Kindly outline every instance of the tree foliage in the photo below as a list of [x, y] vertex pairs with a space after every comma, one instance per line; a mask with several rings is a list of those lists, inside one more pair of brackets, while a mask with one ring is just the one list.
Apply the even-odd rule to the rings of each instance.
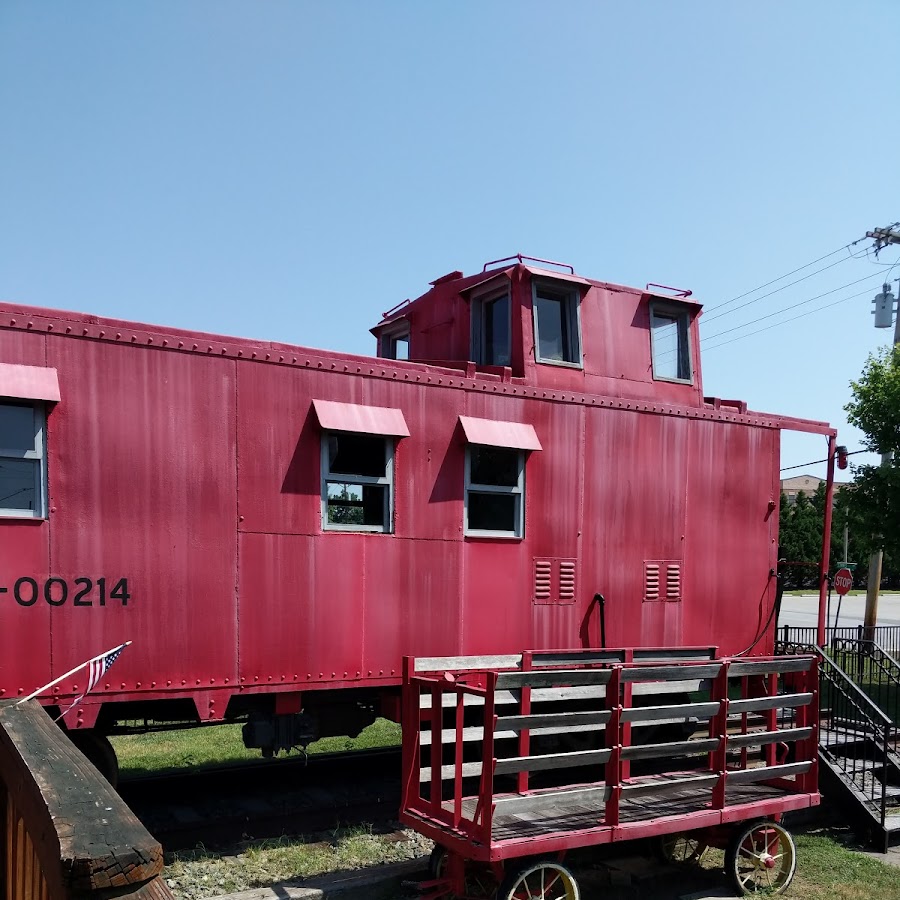
[[882, 453], [900, 453], [900, 348], [885, 348], [878, 353], [869, 356], [859, 380], [851, 382], [852, 399], [845, 407], [850, 422], [866, 433], [866, 448]]
[[900, 580], [900, 464], [900, 348], [887, 348], [869, 357], [858, 381], [851, 382], [852, 399], [845, 407], [849, 421], [865, 432], [865, 444], [868, 449], [894, 456], [886, 466], [854, 466], [854, 482], [842, 491], [842, 498], [851, 530], [859, 544], [867, 550], [866, 556], [880, 547], [884, 549], [883, 576], [890, 587]]

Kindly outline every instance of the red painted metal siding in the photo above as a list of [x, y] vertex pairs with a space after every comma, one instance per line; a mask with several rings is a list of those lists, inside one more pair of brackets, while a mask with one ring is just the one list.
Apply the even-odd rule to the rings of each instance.
[[[0, 594], [0, 696], [13, 696], [126, 639], [135, 641], [81, 710], [109, 699], [188, 697], [199, 702], [203, 717], [220, 718], [232, 693], [399, 683], [400, 656], [506, 652], [597, 643], [599, 634], [592, 598], [599, 591], [607, 597], [607, 640], [612, 645], [718, 644], [724, 654], [747, 648], [771, 607], [775, 522], [763, 518], [777, 489], [778, 429], [785, 421], [702, 404], [698, 387], [648, 381], [649, 339], [641, 323], [644, 294], [592, 284], [582, 322], [587, 372], [550, 366], [531, 366], [525, 379], [350, 356], [34, 310], [0, 315], [0, 362], [56, 367], [63, 399], [49, 412], [48, 433], [50, 516], [43, 522], [0, 519], [0, 588], [20, 576], [93, 579], [93, 606], [22, 607]], [[312, 406], [315, 399], [401, 410], [410, 436], [395, 438], [394, 534], [323, 532], [320, 471], [322, 429]], [[467, 538], [462, 534], [466, 440], [459, 415], [532, 425], [543, 449], [526, 453], [524, 539]], [[468, 352], [468, 310], [454, 282], [437, 286], [429, 312], [437, 353]], [[567, 560], [566, 602], [544, 602], [535, 596], [535, 559]], [[647, 561], [680, 566], [678, 598], [645, 602]], [[99, 606], [95, 584], [127, 577], [131, 601]], [[603, 359], [631, 361], [625, 375], [595, 374]], [[60, 692], [71, 696], [82, 682], [75, 676]], [[522, 307], [523, 330], [530, 329], [530, 311]]]
[[[57, 336], [48, 338], [48, 357], [59, 371], [65, 399], [49, 418], [51, 573], [73, 585], [76, 578], [92, 578], [91, 607], [76, 608], [71, 601], [52, 610], [52, 676], [59, 675], [86, 658], [131, 638], [136, 652], [125, 652], [109, 675], [110, 690], [144, 690], [234, 684], [236, 677], [237, 624], [234, 610], [236, 573], [235, 398], [235, 362]], [[132, 597], [127, 606], [110, 599], [101, 609], [97, 580], [106, 577], [109, 592], [119, 578], [127, 578]], [[61, 687], [66, 694], [84, 687], [83, 673]], [[34, 609], [16, 610], [23, 626]]]

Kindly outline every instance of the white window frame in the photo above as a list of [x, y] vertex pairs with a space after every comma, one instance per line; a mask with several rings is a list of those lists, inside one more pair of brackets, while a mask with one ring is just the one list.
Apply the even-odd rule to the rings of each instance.
[[[397, 343], [406, 339], [408, 350], [410, 345], [410, 326], [408, 320], [401, 325], [389, 328], [382, 332], [379, 339], [380, 357], [383, 358], [397, 360]], [[409, 351], [406, 358], [409, 359]]]
[[[534, 337], [534, 351], [535, 361], [540, 364], [583, 369], [583, 359], [580, 311], [582, 295], [580, 289], [549, 280], [532, 279], [532, 313]], [[537, 302], [539, 293], [551, 294], [562, 302], [567, 329], [567, 339], [564, 354], [570, 358], [559, 360], [544, 358], [540, 355], [540, 339]]]
[[[693, 384], [694, 369], [692, 356], [690, 336], [690, 310], [682, 306], [663, 301], [651, 301], [649, 313], [651, 363], [654, 380], [668, 382], [684, 384]], [[687, 365], [687, 377], [658, 374], [656, 366], [656, 355], [654, 351], [654, 322], [657, 318], [675, 322], [677, 329], [676, 370], [680, 369], [682, 358]]]
[[42, 519], [46, 518], [47, 503], [46, 432], [47, 411], [45, 403], [23, 401], [16, 398], [0, 397], [0, 405], [30, 408], [33, 414], [34, 428], [34, 444], [31, 450], [12, 449], [0, 447], [0, 459], [24, 460], [33, 462], [35, 485], [36, 509], [30, 510], [3, 507], [3, 501], [0, 499], [0, 518], [27, 518]]
[[[517, 484], [513, 486], [505, 486], [476, 483], [471, 480], [471, 459], [472, 449], [488, 445], [468, 443], [466, 447], [465, 464], [464, 531], [465, 536], [516, 539], [523, 539], [525, 532], [525, 451], [506, 447], [495, 447], [517, 454]], [[479, 529], [471, 528], [469, 524], [469, 493], [514, 495], [515, 500], [514, 531]]]
[[[512, 304], [511, 293], [509, 285], [501, 288], [478, 295], [472, 297], [470, 306], [471, 326], [471, 358], [477, 365], [512, 366]], [[486, 314], [488, 305], [505, 298], [507, 306], [507, 332], [508, 340], [507, 351], [508, 361], [504, 363], [486, 359], [488, 347], [485, 338], [487, 330], [486, 325]]]
[[[394, 463], [395, 438], [391, 436], [356, 432], [330, 430], [321, 432], [321, 516], [323, 531], [393, 533], [394, 499], [394, 479], [393, 475]], [[365, 485], [378, 485], [386, 487], [384, 494], [384, 511], [381, 525], [349, 524], [345, 525], [328, 522], [328, 484]], [[386, 477], [381, 477], [342, 473], [331, 473], [328, 440], [332, 437], [339, 437], [343, 435], [351, 435], [370, 438], [379, 438], [384, 442]]]

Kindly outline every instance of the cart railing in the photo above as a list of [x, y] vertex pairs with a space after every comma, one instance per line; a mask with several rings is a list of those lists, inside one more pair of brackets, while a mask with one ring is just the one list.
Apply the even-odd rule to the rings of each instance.
[[[564, 651], [481, 658], [469, 669], [467, 658], [406, 660], [404, 683], [403, 784], [402, 813], [414, 816], [417, 829], [434, 825], [433, 837], [490, 847], [496, 840], [494, 823], [516, 816], [531, 820], [564, 804], [597, 812], [591, 827], [616, 829], [623, 821], [623, 807], [638, 798], [701, 792], [705, 809], [725, 810], [730, 789], [762, 783], [792, 793], [817, 794], [818, 663], [814, 657], [734, 659], [710, 659], [710, 649], [693, 648], [658, 662], [661, 651]], [[688, 686], [673, 694], [670, 689], [672, 685]]]

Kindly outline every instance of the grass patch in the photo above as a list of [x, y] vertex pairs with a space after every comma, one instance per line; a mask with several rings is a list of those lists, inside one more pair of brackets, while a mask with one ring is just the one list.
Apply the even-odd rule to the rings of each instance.
[[[125, 777], [154, 774], [176, 771], [191, 771], [209, 767], [261, 759], [260, 751], [245, 749], [241, 736], [241, 725], [219, 725], [192, 729], [110, 737], [120, 762], [120, 774]], [[355, 738], [339, 737], [324, 738], [309, 745], [308, 752], [314, 753], [345, 751], [400, 745], [400, 726], [385, 719], [379, 719]]]
[[414, 832], [379, 835], [364, 827], [338, 831], [321, 839], [283, 838], [252, 843], [236, 855], [223, 857], [208, 853], [201, 848], [189, 854], [172, 854], [166, 858], [165, 878], [177, 900], [198, 900], [224, 893], [293, 882], [322, 873], [357, 869], [368, 866], [401, 861], [427, 855], [433, 845]]

